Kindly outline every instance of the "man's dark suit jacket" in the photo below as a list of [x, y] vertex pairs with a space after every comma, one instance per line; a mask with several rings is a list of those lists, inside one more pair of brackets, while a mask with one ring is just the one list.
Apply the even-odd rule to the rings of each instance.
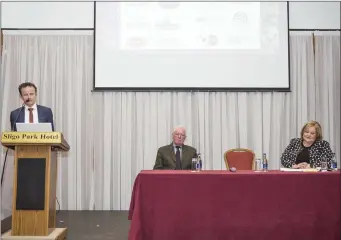
[[[52, 131], [54, 131], [53, 116], [52, 110], [49, 108], [44, 106], [38, 105], [37, 104], [38, 118], [38, 122], [41, 123], [51, 123], [52, 127]], [[24, 123], [25, 121], [25, 107], [21, 107], [23, 108], [20, 112], [20, 108], [17, 109], [12, 111], [10, 115], [11, 129], [13, 126], [13, 130], [16, 131], [17, 131], [15, 123]], [[15, 119], [16, 121], [14, 124]]]
[[[157, 154], [156, 161], [153, 169], [165, 169], [174, 170], [176, 167], [176, 159], [174, 150], [173, 143], [170, 144], [159, 148]], [[190, 146], [184, 145], [182, 147], [182, 160], [181, 158], [182, 164], [182, 169], [186, 170], [190, 170], [191, 166], [192, 158], [197, 155], [197, 153], [196, 149]]]

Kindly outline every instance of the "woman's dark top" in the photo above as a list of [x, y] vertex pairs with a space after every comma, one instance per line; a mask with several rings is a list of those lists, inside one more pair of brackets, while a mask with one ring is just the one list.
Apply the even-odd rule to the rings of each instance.
[[304, 146], [302, 141], [302, 147], [303, 149], [297, 156], [295, 164], [297, 165], [297, 164], [305, 162], [309, 164], [310, 164], [310, 161], [309, 150], [311, 147], [312, 146], [306, 147]]

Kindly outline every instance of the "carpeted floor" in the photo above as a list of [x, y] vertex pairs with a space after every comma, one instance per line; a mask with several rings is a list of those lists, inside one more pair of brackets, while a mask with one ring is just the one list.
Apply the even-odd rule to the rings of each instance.
[[56, 227], [67, 227], [67, 240], [110, 240], [127, 240], [130, 223], [128, 219], [128, 211], [60, 211], [57, 215]]

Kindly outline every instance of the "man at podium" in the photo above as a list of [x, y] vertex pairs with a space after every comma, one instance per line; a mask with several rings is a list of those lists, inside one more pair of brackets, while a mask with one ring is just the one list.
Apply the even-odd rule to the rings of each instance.
[[33, 83], [29, 82], [26, 82], [19, 85], [18, 89], [20, 94], [20, 98], [24, 101], [23, 106], [11, 112], [10, 117], [11, 126], [11, 130], [17, 131], [16, 127], [16, 123], [51, 123], [52, 131], [54, 131], [53, 116], [52, 110], [50, 108], [36, 104], [37, 91], [37, 87]]
[[[58, 162], [57, 151], [69, 151], [70, 147], [64, 138], [62, 132], [50, 132], [54, 130], [53, 119], [53, 115], [50, 108], [42, 106], [36, 104], [37, 88], [33, 83], [27, 82], [21, 84], [18, 88], [23, 103], [22, 107], [11, 112], [10, 118], [12, 131], [14, 130], [19, 132], [6, 132], [2, 134], [1, 143], [4, 146], [15, 151], [14, 156], [12, 211], [12, 221], [11, 230], [6, 232], [0, 239], [65, 239], [67, 228], [56, 228], [56, 196], [58, 169]], [[39, 131], [45, 127], [45, 131]]]

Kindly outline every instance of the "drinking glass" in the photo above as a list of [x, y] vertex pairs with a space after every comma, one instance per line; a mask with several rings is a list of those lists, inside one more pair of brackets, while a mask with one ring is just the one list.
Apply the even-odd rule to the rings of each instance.
[[327, 159], [325, 158], [323, 158], [321, 162], [321, 171], [327, 171], [328, 169]]
[[197, 159], [196, 158], [192, 158], [191, 171], [194, 172], [196, 171], [196, 167]]

